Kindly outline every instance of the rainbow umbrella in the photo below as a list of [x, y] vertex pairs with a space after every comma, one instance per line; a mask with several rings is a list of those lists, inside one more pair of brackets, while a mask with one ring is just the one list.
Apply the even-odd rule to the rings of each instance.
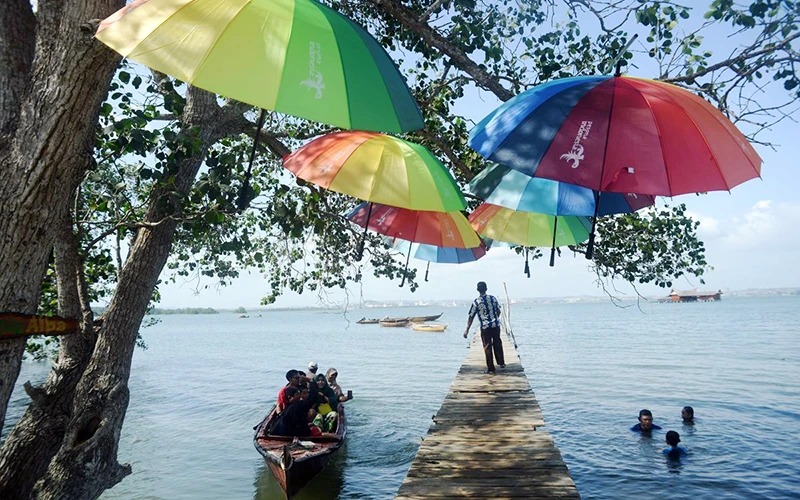
[[[567, 215], [579, 215], [590, 216], [594, 214], [597, 194], [588, 188], [542, 178], [531, 177], [518, 171], [496, 164], [492, 164], [473, 178], [469, 185], [471, 193], [488, 203], [520, 211], [562, 216]], [[654, 204], [654, 197], [632, 193], [607, 193], [601, 197], [597, 215], [606, 215], [620, 213], [629, 213]]]
[[456, 212], [466, 208], [466, 202], [454, 179], [441, 162], [424, 147], [392, 136], [368, 132], [353, 131], [333, 133], [316, 139], [283, 159], [283, 165], [298, 177], [328, 189], [368, 201], [414, 210], [444, 212]]
[[428, 263], [426, 268], [425, 281], [428, 281], [430, 262], [444, 264], [460, 264], [477, 261], [485, 255], [488, 249], [485, 243], [482, 241], [480, 246], [473, 248], [458, 248], [444, 247], [415, 243], [400, 239], [390, 241], [394, 248], [410, 255], [417, 259], [427, 261]]
[[631, 193], [670, 196], [696, 192], [726, 190], [760, 175], [761, 159], [746, 139], [722, 113], [700, 97], [678, 87], [658, 81], [622, 76], [588, 76], [555, 80], [515, 96], [488, 115], [470, 133], [469, 144], [486, 158], [531, 176], [575, 184], [603, 192]]
[[[398, 138], [382, 134], [355, 131], [330, 134], [316, 139], [283, 159], [283, 165], [298, 177], [331, 190], [369, 201], [414, 210], [444, 212], [456, 212], [466, 208], [466, 202], [454, 179], [443, 164], [424, 147]], [[359, 246], [358, 259], [363, 255], [364, 235]], [[372, 207], [370, 202], [366, 220], [370, 219]]]
[[[466, 217], [459, 211], [448, 213], [410, 210], [392, 206], [363, 202], [347, 215], [348, 219], [366, 229], [368, 228], [390, 238], [398, 238], [412, 242], [448, 248], [479, 248], [482, 244], [481, 239], [473, 229]], [[406, 265], [407, 269], [410, 251], [407, 256]], [[404, 286], [405, 276], [400, 286]]]
[[[630, 193], [671, 196], [695, 192], [726, 190], [760, 175], [761, 159], [746, 139], [722, 113], [700, 97], [665, 82], [621, 76], [612, 76], [593, 76], [569, 78], [552, 81], [515, 96], [488, 115], [470, 133], [469, 144], [486, 158], [531, 176], [545, 178], [582, 186], [601, 192]], [[586, 257], [592, 257], [596, 212]]]
[[362, 227], [367, 227], [367, 220], [369, 220], [368, 228], [391, 238], [398, 238], [413, 242], [449, 248], [478, 248], [482, 243], [480, 238], [464, 215], [459, 211], [449, 213], [409, 210], [393, 206], [374, 204], [369, 218], [369, 203], [363, 202], [347, 215], [348, 219]]
[[422, 115], [403, 78], [385, 50], [359, 25], [328, 7], [313, 0], [136, 0], [103, 21], [98, 28], [96, 37], [123, 56], [198, 87], [256, 106], [344, 128], [401, 133], [424, 128]]
[[[561, 246], [576, 245], [588, 239], [591, 226], [590, 218], [583, 216], [556, 216], [537, 213], [516, 211], [511, 209], [487, 203], [483, 203], [469, 216], [469, 220], [474, 230], [484, 237], [497, 241], [501, 241], [527, 247], [550, 247], [554, 249]], [[554, 251], [552, 251], [550, 264], [554, 266]]]

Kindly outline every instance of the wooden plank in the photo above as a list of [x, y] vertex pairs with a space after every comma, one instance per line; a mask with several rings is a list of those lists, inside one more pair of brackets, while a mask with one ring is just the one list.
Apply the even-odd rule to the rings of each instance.
[[507, 365], [505, 369], [498, 368], [496, 375], [484, 374], [485, 360], [480, 342], [474, 338], [466, 358], [420, 446], [406, 478], [400, 488], [397, 498], [418, 500], [451, 498], [494, 499], [580, 498], [568, 469], [550, 434], [541, 429], [545, 424], [542, 413], [513, 345], [502, 337]]

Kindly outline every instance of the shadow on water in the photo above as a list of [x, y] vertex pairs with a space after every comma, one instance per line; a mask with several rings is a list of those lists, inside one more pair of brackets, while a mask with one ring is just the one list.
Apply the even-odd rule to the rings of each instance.
[[[316, 477], [297, 494], [292, 498], [296, 500], [336, 500], [340, 495], [344, 482], [344, 470], [347, 460], [347, 441], [341, 447], [332, 457], [321, 473]], [[278, 482], [271, 472], [265, 461], [262, 466], [258, 468], [254, 483], [255, 490], [253, 496], [254, 500], [271, 500], [284, 499], [285, 496]]]

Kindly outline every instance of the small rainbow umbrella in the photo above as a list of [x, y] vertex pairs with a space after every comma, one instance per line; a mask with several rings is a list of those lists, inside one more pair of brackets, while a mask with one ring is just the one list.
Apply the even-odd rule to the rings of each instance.
[[401, 133], [424, 128], [422, 115], [403, 78], [390, 57], [377, 41], [356, 23], [328, 7], [313, 0], [136, 0], [103, 21], [99, 26], [96, 37], [123, 56], [198, 87], [256, 106], [344, 128]]
[[[469, 185], [470, 192], [488, 203], [520, 211], [562, 216], [567, 215], [579, 215], [590, 216], [595, 213], [596, 193], [590, 189], [571, 184], [530, 176], [498, 164], [492, 164], [473, 178]], [[629, 213], [653, 205], [655, 200], [652, 196], [629, 193], [607, 193], [602, 196], [597, 213], [601, 216], [620, 213]]]
[[[398, 238], [424, 244], [452, 248], [478, 248], [481, 244], [481, 240], [465, 216], [459, 211], [449, 213], [409, 210], [393, 206], [374, 204], [367, 228], [391, 238]], [[363, 202], [347, 215], [348, 219], [362, 227], [366, 227], [369, 208], [369, 203]]]
[[[469, 216], [469, 220], [475, 230], [483, 237], [527, 247], [557, 247], [571, 245], [576, 245], [588, 239], [591, 226], [591, 221], [589, 217], [581, 216], [556, 216], [537, 213], [516, 211], [511, 209], [487, 203], [483, 203]], [[552, 267], [555, 253], [551, 253], [551, 265]]]
[[283, 165], [298, 177], [328, 189], [368, 201], [414, 210], [444, 212], [456, 212], [466, 208], [466, 202], [454, 179], [443, 164], [423, 146], [391, 136], [369, 132], [353, 131], [335, 133], [317, 138], [283, 159]]
[[[722, 113], [700, 97], [678, 87], [659, 81], [617, 76], [590, 76], [569, 78], [552, 81], [515, 96], [488, 115], [470, 132], [469, 145], [486, 158], [531, 176], [546, 178], [590, 188], [600, 193], [609, 192], [672, 196], [689, 193], [726, 190], [760, 175], [761, 159], [746, 139]], [[586, 257], [592, 258], [596, 213]]]
[[[412, 242], [448, 248], [479, 248], [482, 243], [480, 238], [464, 215], [458, 211], [448, 213], [410, 210], [392, 206], [363, 202], [347, 215], [348, 219], [362, 227], [367, 228], [391, 238], [398, 238]], [[406, 263], [407, 268], [410, 256], [409, 252]]]
[[417, 259], [427, 261], [428, 263], [426, 268], [425, 281], [428, 281], [430, 262], [442, 264], [460, 264], [477, 261], [484, 256], [488, 250], [486, 245], [483, 241], [480, 246], [473, 248], [459, 248], [443, 247], [410, 242], [405, 240], [398, 239], [393, 242], [394, 248], [410, 255]]

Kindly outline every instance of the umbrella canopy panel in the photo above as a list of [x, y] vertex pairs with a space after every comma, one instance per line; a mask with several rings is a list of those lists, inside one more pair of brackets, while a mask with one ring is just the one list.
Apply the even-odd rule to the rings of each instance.
[[394, 137], [375, 133], [354, 131], [334, 133], [318, 138], [284, 158], [283, 165], [298, 177], [326, 188], [364, 200], [415, 210], [445, 212], [455, 212], [466, 208], [466, 202], [455, 181], [444, 165], [423, 146]]
[[485, 256], [487, 249], [485, 244], [481, 243], [480, 246], [473, 248], [461, 248], [443, 247], [432, 245], [420, 244], [398, 239], [394, 244], [394, 248], [406, 254], [409, 250], [409, 246], [411, 246], [411, 256], [417, 259], [435, 263], [446, 264], [461, 264], [475, 261]]
[[204, 89], [257, 106], [340, 127], [399, 133], [424, 128], [422, 115], [403, 78], [387, 53], [362, 27], [330, 8], [312, 0], [136, 0], [102, 22], [95, 37], [125, 57]]
[[[580, 186], [541, 178], [531, 177], [520, 172], [497, 164], [493, 164], [485, 169], [470, 182], [470, 191], [488, 203], [505, 207], [513, 210], [563, 216], [568, 215], [579, 215], [590, 216], [595, 213], [596, 192]], [[600, 199], [598, 215], [607, 215], [621, 213], [629, 213], [654, 204], [655, 200], [650, 196], [631, 193], [604, 193]]]
[[[578, 244], [588, 239], [591, 226], [591, 219], [583, 216], [555, 216], [537, 213], [521, 212], [483, 202], [470, 216], [469, 219], [474, 229], [483, 236], [498, 241], [531, 247], [557, 247]], [[555, 232], [555, 242], [553, 238]]]
[[470, 133], [469, 144], [486, 158], [529, 175], [575, 184], [605, 192], [630, 193], [671, 196], [695, 192], [726, 190], [760, 175], [761, 160], [749, 142], [721, 112], [699, 97], [678, 87], [658, 81], [627, 77], [591, 76], [557, 80], [538, 86], [511, 99], [484, 118]]
[[[369, 229], [392, 238], [398, 238], [418, 243], [443, 247], [458, 248], [475, 248], [481, 246], [481, 240], [464, 215], [459, 212], [444, 213], [409, 210], [387, 205], [373, 204], [369, 221]], [[362, 227], [366, 226], [367, 217], [370, 212], [369, 203], [365, 202], [356, 207], [348, 216], [350, 220]]]

